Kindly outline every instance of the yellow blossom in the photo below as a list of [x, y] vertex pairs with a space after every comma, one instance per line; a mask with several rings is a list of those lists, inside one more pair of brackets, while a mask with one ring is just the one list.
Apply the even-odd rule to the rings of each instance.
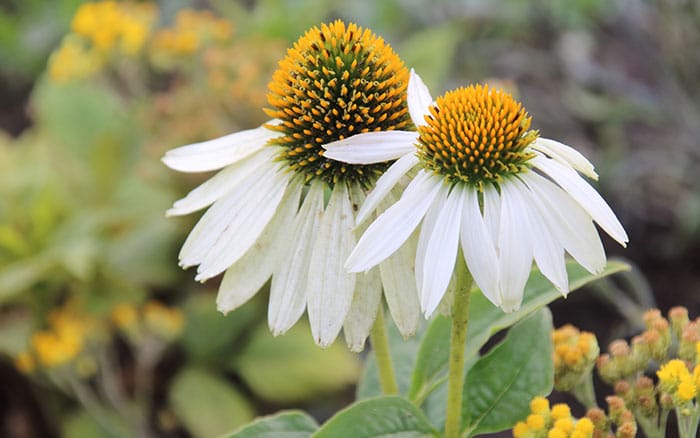
[[134, 326], [138, 321], [138, 313], [136, 309], [132, 305], [128, 304], [119, 304], [112, 309], [110, 317], [113, 323], [119, 328], [123, 330], [128, 329]]
[[19, 353], [15, 359], [15, 365], [18, 370], [24, 373], [31, 373], [35, 369], [36, 365], [35, 360], [31, 353], [26, 351]]
[[687, 378], [683, 378], [679, 384], [677, 389], [677, 393], [681, 400], [686, 401], [692, 400], [696, 395], [697, 393], [695, 384], [692, 378], [688, 374]]
[[554, 428], [559, 430], [567, 434], [571, 432], [574, 428], [574, 424], [573, 421], [570, 416], [566, 418], [561, 418], [555, 421], [554, 426]]
[[522, 422], [518, 422], [515, 426], [512, 432], [513, 432], [513, 437], [516, 438], [524, 438], [527, 433], [531, 431], [530, 430], [526, 423]]
[[563, 403], [560, 403], [553, 406], [551, 411], [552, 417], [554, 420], [569, 418], [571, 417], [571, 412], [569, 406]]
[[545, 427], [546, 423], [544, 416], [540, 414], [532, 414], [527, 417], [526, 422], [530, 430], [537, 431], [541, 430]]
[[67, 331], [62, 332], [54, 331], [40, 331], [33, 334], [31, 338], [31, 342], [39, 362], [46, 367], [52, 367], [64, 364], [74, 359], [80, 352], [83, 346], [83, 339], [75, 333]]
[[549, 411], [549, 402], [546, 398], [542, 397], [535, 397], [530, 403], [530, 408], [532, 413], [537, 414], [547, 414]]
[[167, 340], [171, 340], [177, 337], [182, 331], [184, 324], [184, 317], [180, 309], [168, 307], [156, 301], [150, 301], [145, 304], [143, 309], [144, 315], [144, 320], [147, 328], [157, 335]]

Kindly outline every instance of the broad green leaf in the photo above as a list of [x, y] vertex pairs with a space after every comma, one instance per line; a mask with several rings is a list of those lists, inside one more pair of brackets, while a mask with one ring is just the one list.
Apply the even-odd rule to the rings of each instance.
[[[519, 311], [512, 313], [506, 313], [489, 302], [482, 293], [474, 293], [471, 298], [467, 345], [465, 355], [467, 364], [472, 363], [477, 356], [479, 350], [494, 333], [510, 326], [536, 310], [562, 296], [554, 287], [538, 270], [533, 270], [526, 285], [522, 305]], [[421, 343], [413, 373], [409, 399], [421, 403], [433, 389], [445, 381], [447, 372], [449, 351], [449, 322], [446, 318], [438, 317], [430, 325]], [[599, 274], [591, 274], [574, 261], [568, 261], [567, 267], [571, 292], [594, 280], [630, 269], [628, 265], [619, 261], [609, 261], [604, 271]]]
[[135, 431], [131, 430], [124, 420], [117, 415], [114, 411], [109, 411], [99, 407], [94, 407], [89, 414], [85, 411], [79, 411], [66, 417], [62, 422], [61, 427], [61, 435], [66, 438], [95, 438], [99, 437], [112, 438], [120, 438], [133, 436]]
[[553, 348], [551, 339], [552, 319], [549, 309], [541, 308], [511, 328], [504, 340], [476, 362], [469, 371], [465, 379], [462, 409], [462, 426], [469, 436], [481, 433], [501, 431], [513, 427], [516, 422], [525, 418], [529, 411], [529, 405], [532, 398], [549, 394], [553, 386], [553, 363], [551, 359]]
[[433, 428], [420, 410], [409, 401], [400, 397], [393, 396], [375, 398], [361, 401], [339, 412], [324, 424], [312, 437], [317, 438], [326, 438], [349, 437], [357, 438], [384, 437], [408, 438], [431, 437], [437, 437], [438, 433]]
[[266, 400], [281, 403], [288, 403], [307, 399], [339, 390], [356, 382], [359, 372], [359, 364], [357, 358], [338, 342], [326, 349], [321, 349], [313, 343], [308, 324], [298, 323], [284, 335], [274, 338], [265, 325], [259, 325], [252, 334], [249, 343], [237, 357], [233, 358], [229, 368], [241, 375], [253, 392]]
[[[224, 315], [216, 310], [216, 294], [198, 293], [190, 296], [184, 305], [186, 325], [181, 341], [185, 349], [193, 360], [212, 362], [223, 362], [235, 353], [236, 341], [241, 334], [251, 326], [255, 326], [262, 309], [259, 301], [255, 300], [227, 315]], [[213, 332], [217, 336], [212, 336]]]
[[2, 267], [0, 267], [0, 303], [7, 301], [19, 294], [27, 290], [36, 283], [44, 278], [44, 277], [54, 265], [54, 261], [47, 257], [39, 256], [36, 257], [20, 260]]
[[[389, 341], [389, 346], [398, 387], [400, 394], [407, 394], [411, 383], [411, 372], [413, 368], [421, 337], [421, 327], [415, 336], [407, 339], [403, 338], [393, 322], [388, 317], [387, 322], [387, 329]], [[356, 390], [356, 397], [358, 400], [381, 396], [382, 394], [380, 386], [375, 354], [371, 352], [366, 356], [364, 369]]]
[[243, 425], [252, 420], [254, 416], [254, 411], [245, 397], [241, 394], [227, 381], [202, 369], [191, 368], [181, 371], [175, 378], [169, 393], [169, 401], [175, 413], [194, 437], [207, 437], [218, 436]]
[[259, 418], [249, 424], [226, 436], [228, 438], [253, 438], [266, 437], [289, 438], [308, 438], [318, 429], [318, 425], [316, 421], [306, 413], [299, 411], [285, 411], [277, 414]]

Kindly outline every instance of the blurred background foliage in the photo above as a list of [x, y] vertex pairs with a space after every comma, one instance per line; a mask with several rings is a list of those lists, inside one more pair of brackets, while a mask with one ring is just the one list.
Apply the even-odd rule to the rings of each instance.
[[420, 73], [435, 94], [467, 83], [487, 81], [509, 89], [523, 101], [543, 135], [576, 146], [595, 163], [601, 176], [599, 187], [631, 234], [629, 249], [608, 248], [637, 264], [639, 270], [621, 282], [606, 281], [554, 305], [555, 325], [571, 322], [598, 335], [601, 342], [638, 330], [644, 307], [684, 304], [692, 314], [700, 313], [700, 55], [700, 4], [694, 0], [503, 0], [388, 0], [351, 2], [336, 0], [175, 0], [153, 2], [3, 0], [0, 6], [0, 229], [0, 436], [211, 436], [228, 431], [258, 415], [286, 407], [303, 407], [322, 420], [351, 400], [361, 358], [348, 353], [340, 344], [322, 352], [314, 346], [303, 325], [274, 340], [265, 326], [265, 294], [225, 317], [215, 311], [215, 280], [200, 286], [176, 265], [177, 251], [196, 218], [165, 220], [163, 211], [207, 175], [174, 175], [158, 161], [166, 149], [255, 126], [265, 120], [266, 85], [289, 44], [310, 27], [338, 17], [371, 28], [391, 43], [406, 63]]

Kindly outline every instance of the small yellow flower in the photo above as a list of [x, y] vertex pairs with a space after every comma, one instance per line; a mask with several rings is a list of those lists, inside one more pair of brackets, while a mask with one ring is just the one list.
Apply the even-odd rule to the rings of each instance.
[[518, 422], [515, 426], [513, 430], [513, 437], [516, 438], [523, 438], [531, 431], [525, 422]]
[[542, 397], [535, 397], [530, 403], [530, 409], [533, 414], [547, 414], [549, 411], [549, 402], [546, 398]]
[[138, 313], [135, 307], [129, 304], [125, 304], [121, 303], [123, 304], [119, 304], [112, 309], [110, 317], [112, 321], [118, 328], [123, 329], [127, 329], [133, 327], [138, 321]]
[[566, 434], [570, 433], [574, 428], [574, 425], [573, 421], [571, 417], [566, 417], [568, 418], [561, 418], [555, 421], [554, 426], [554, 428], [563, 432]]
[[547, 437], [548, 438], [566, 438], [568, 437], [568, 433], [560, 429], [555, 427], [548, 432]]
[[527, 425], [531, 430], [536, 431], [541, 430], [545, 428], [546, 422], [544, 416], [540, 414], [530, 414], [526, 420]]
[[33, 356], [30, 352], [24, 351], [17, 355], [15, 359], [15, 365], [18, 370], [26, 374], [30, 373], [36, 368], [36, 364], [35, 360]]
[[569, 406], [563, 403], [553, 405], [551, 413], [553, 419], [557, 420], [562, 419], [566, 419], [571, 417], [571, 412]]
[[53, 367], [62, 365], [74, 359], [82, 350], [83, 340], [74, 333], [68, 332], [40, 331], [33, 334], [31, 338], [31, 342], [38, 359], [39, 363], [47, 367]]
[[592, 421], [585, 417], [577, 421], [574, 427], [574, 430], [571, 435], [572, 438], [577, 437], [591, 437], [593, 433], [594, 429], [594, 425]]
[[180, 310], [176, 308], [168, 307], [156, 301], [150, 301], [145, 304], [143, 309], [144, 315], [144, 320], [147, 328], [157, 335], [167, 340], [171, 340], [177, 337], [182, 331], [184, 324], [184, 316]]
[[678, 385], [677, 392], [678, 395], [682, 401], [689, 401], [695, 398], [697, 392], [694, 380], [688, 374], [688, 377], [681, 380], [680, 384]]

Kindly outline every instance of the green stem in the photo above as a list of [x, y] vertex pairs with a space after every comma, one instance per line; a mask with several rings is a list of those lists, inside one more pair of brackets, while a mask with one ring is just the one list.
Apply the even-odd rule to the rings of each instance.
[[583, 404], [587, 409], [598, 407], [595, 395], [594, 387], [593, 382], [593, 376], [592, 372], [588, 372], [582, 380], [581, 378], [581, 385], [574, 386], [571, 390], [571, 392], [579, 402]]
[[464, 365], [465, 359], [464, 355], [467, 336], [469, 304], [472, 278], [460, 253], [456, 268], [456, 287], [452, 309], [452, 325], [451, 330], [448, 379], [448, 393], [445, 428], [445, 438], [455, 438], [459, 437], [461, 426], [461, 419], [464, 379]]
[[381, 389], [384, 395], [398, 395], [398, 387], [393, 367], [386, 328], [384, 321], [384, 312], [383, 305], [380, 305], [376, 319], [372, 327], [370, 335], [370, 341], [373, 348], [377, 364]]

